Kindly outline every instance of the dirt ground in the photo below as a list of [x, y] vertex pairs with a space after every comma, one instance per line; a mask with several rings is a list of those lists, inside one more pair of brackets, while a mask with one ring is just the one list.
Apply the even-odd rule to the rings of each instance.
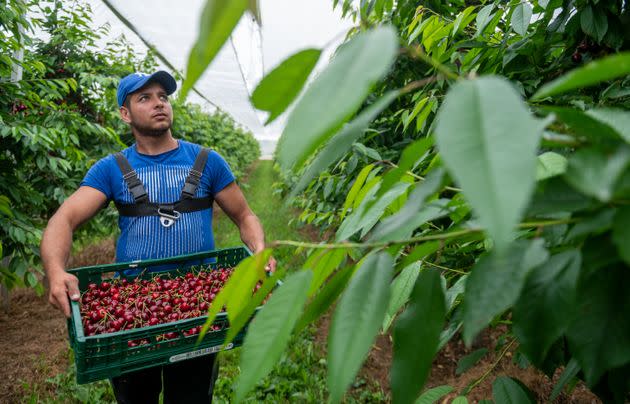
[[[31, 290], [11, 291], [9, 312], [0, 311], [2, 365], [0, 369], [0, 403], [19, 403], [31, 386], [42, 386], [45, 380], [67, 370], [68, 360], [67, 326], [62, 315], [48, 304], [45, 296], [39, 297]], [[498, 356], [494, 348], [501, 333], [500, 329], [482, 335], [473, 349], [467, 349], [457, 337], [443, 349], [435, 360], [427, 386], [452, 385], [456, 389], [441, 402], [448, 403], [470, 383], [478, 378], [493, 366]], [[547, 402], [559, 373], [551, 380], [544, 375], [530, 368], [522, 369], [515, 364], [511, 357], [516, 348], [512, 346], [486, 379], [468, 394], [471, 403], [492, 396], [492, 381], [498, 376], [512, 376], [518, 378], [536, 394], [539, 402]], [[389, 393], [388, 374], [392, 359], [392, 343], [390, 335], [380, 335], [359, 374], [363, 379], [376, 381], [385, 392]], [[72, 258], [69, 267], [75, 267], [113, 262], [114, 245], [111, 240], [88, 248]], [[458, 377], [455, 372], [460, 358], [481, 347], [487, 347], [489, 352], [476, 366]], [[564, 393], [554, 402], [559, 403], [601, 403], [598, 399], [582, 385], [578, 385], [569, 397]], [[325, 351], [325, 339], [330, 319], [326, 315], [321, 321], [322, 337], [318, 345]]]
[[[32, 289], [11, 290], [9, 309], [8, 313], [0, 309], [0, 349], [2, 361], [0, 368], [0, 403], [18, 403], [27, 391], [31, 390], [30, 386], [41, 385], [48, 378], [67, 371], [68, 365], [68, 343], [67, 326], [63, 315], [49, 304], [46, 296], [38, 297]], [[69, 268], [113, 262], [114, 244], [111, 239], [88, 248], [70, 259]]]
[[[512, 359], [513, 354], [516, 350], [515, 344], [510, 347], [502, 359], [498, 361], [499, 353], [502, 349], [495, 350], [499, 338], [505, 330], [495, 329], [489, 332], [484, 332], [470, 349], [466, 348], [461, 339], [454, 337], [440, 352], [435, 359], [425, 389], [444, 385], [448, 385], [454, 388], [453, 392], [443, 398], [442, 403], [449, 403], [463, 391], [470, 383], [474, 382], [489, 370], [487, 377], [466, 395], [470, 403], [477, 403], [481, 399], [492, 399], [492, 383], [497, 377], [508, 376], [516, 378], [525, 384], [536, 396], [538, 402], [548, 403], [552, 391], [562, 371], [557, 371], [552, 380], [542, 373], [531, 367], [524, 369], [520, 368]], [[390, 335], [379, 335], [360, 373], [366, 380], [378, 380], [381, 387], [386, 393], [390, 394], [389, 377], [389, 370], [391, 366], [393, 350], [393, 343]], [[581, 383], [568, 395], [564, 392], [552, 403], [591, 404], [598, 404], [602, 402]], [[487, 348], [488, 352], [477, 364], [461, 375], [456, 374], [458, 363], [461, 358], [480, 348]], [[324, 318], [323, 322], [328, 322], [330, 318]], [[496, 361], [496, 366], [492, 369]]]

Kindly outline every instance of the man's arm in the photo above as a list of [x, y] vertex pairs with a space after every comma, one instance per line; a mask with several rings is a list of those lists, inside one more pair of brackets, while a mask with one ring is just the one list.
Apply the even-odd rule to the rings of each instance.
[[63, 312], [66, 317], [70, 317], [70, 307], [68, 296], [75, 300], [79, 299], [78, 279], [64, 270], [71, 251], [73, 233], [78, 226], [95, 215], [107, 203], [107, 198], [102, 192], [90, 187], [82, 186], [65, 201], [49, 221], [42, 238], [41, 247], [41, 256], [44, 268], [49, 281], [49, 302]]
[[[261, 251], [265, 248], [265, 240], [263, 228], [258, 218], [249, 207], [245, 198], [237, 183], [233, 182], [215, 195], [215, 200], [221, 208], [239, 228], [241, 240], [245, 243], [254, 254]], [[268, 266], [268, 270], [275, 271], [275, 260], [271, 259]]]

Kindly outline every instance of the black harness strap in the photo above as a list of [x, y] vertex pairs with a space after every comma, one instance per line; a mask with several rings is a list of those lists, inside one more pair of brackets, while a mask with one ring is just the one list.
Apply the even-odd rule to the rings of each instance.
[[209, 149], [203, 147], [198, 154], [192, 168], [189, 173], [186, 179], [181, 195], [180, 200], [188, 199], [194, 197], [202, 175], [205, 166], [208, 158]]
[[187, 177], [179, 201], [169, 204], [160, 204], [149, 201], [148, 195], [142, 183], [124, 155], [120, 152], [115, 154], [115, 157], [124, 179], [130, 192], [134, 198], [134, 203], [128, 204], [115, 202], [116, 208], [121, 216], [155, 216], [178, 217], [180, 213], [192, 212], [211, 208], [213, 203], [213, 197], [209, 196], [197, 198], [195, 196], [209, 153], [209, 149], [203, 147], [198, 154], [192, 168]]
[[147, 201], [148, 203], [148, 195], [142, 183], [138, 177], [136, 172], [130, 165], [128, 161], [125, 157], [121, 152], [117, 152], [114, 156], [122, 173], [124, 179], [130, 192], [134, 198], [135, 203], [141, 203]]
[[209, 196], [207, 197], [197, 198], [193, 198], [178, 201], [172, 204], [160, 204], [149, 202], [141, 204], [125, 204], [115, 203], [117, 209], [120, 215], [125, 216], [160, 216], [159, 210], [164, 213], [171, 214], [176, 211], [182, 213], [192, 212], [200, 210], [209, 209], [213, 203], [213, 198]]

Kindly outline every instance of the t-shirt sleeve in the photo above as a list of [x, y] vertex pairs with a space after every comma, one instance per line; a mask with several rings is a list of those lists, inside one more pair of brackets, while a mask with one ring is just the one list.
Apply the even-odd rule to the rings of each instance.
[[207, 175], [211, 179], [210, 184], [210, 193], [214, 196], [235, 180], [235, 178], [228, 164], [223, 157], [221, 157], [216, 151], [211, 151], [208, 156], [206, 167], [205, 165], [204, 175]]
[[88, 186], [97, 189], [106, 195], [108, 201], [113, 199], [113, 191], [111, 183], [111, 162], [109, 156], [100, 160], [91, 167], [79, 186]]

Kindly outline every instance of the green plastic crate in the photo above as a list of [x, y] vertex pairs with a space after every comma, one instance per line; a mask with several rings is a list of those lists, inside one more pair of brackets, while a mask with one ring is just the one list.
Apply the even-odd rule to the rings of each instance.
[[[77, 370], [77, 383], [82, 384], [113, 377], [138, 370], [175, 362], [241, 346], [247, 326], [242, 329], [230, 344], [222, 348], [229, 326], [226, 312], [219, 313], [213, 324], [221, 328], [216, 331], [208, 331], [201, 343], [197, 344], [198, 335], [186, 336], [182, 332], [206, 323], [207, 316], [181, 320], [158, 325], [92, 336], [85, 336], [81, 319], [79, 302], [71, 301], [71, 316], [68, 322], [69, 337], [74, 353]], [[157, 275], [170, 274], [174, 276], [182, 275], [201, 265], [205, 267], [233, 267], [252, 253], [245, 247], [235, 247], [167, 258], [76, 268], [67, 271], [79, 277], [79, 288], [83, 293], [90, 283], [99, 283], [116, 273], [122, 277], [133, 279], [139, 276], [147, 279]], [[174, 268], [156, 272], [142, 271], [148, 267], [154, 267], [173, 263]], [[131, 347], [127, 346], [129, 340], [147, 339], [150, 343]], [[158, 341], [156, 337], [171, 332], [177, 333], [177, 338]], [[126, 275], [122, 270], [140, 270], [138, 275]]]

